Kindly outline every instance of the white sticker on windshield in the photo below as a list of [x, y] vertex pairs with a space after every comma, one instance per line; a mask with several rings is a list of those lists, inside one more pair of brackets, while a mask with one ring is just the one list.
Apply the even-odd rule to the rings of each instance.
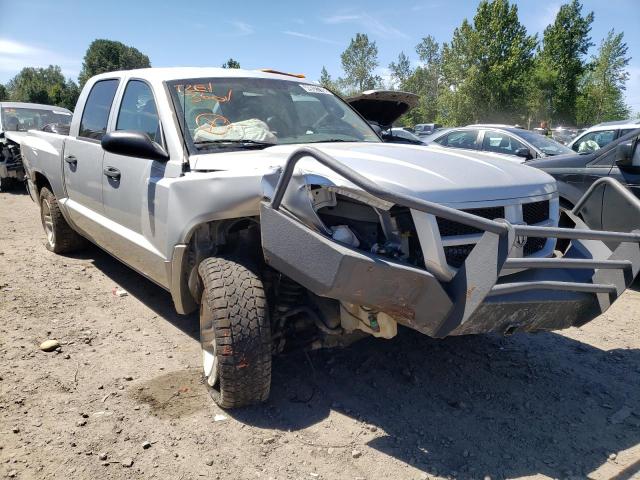
[[326, 89], [323, 87], [317, 85], [305, 84], [299, 84], [299, 86], [307, 92], [310, 93], [327, 94], [331, 95], [331, 92]]

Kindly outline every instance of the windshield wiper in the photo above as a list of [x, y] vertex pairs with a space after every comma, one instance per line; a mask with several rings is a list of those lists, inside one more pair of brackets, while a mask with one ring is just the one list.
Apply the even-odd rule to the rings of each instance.
[[307, 142], [304, 143], [321, 143], [340, 142], [359, 142], [359, 140], [350, 140], [335, 138], [330, 138], [328, 139]]
[[218, 139], [214, 140], [206, 140], [202, 141], [194, 142], [195, 148], [205, 148], [212, 145], [220, 146], [227, 145], [231, 145], [236, 147], [249, 148], [265, 148], [271, 146], [277, 145], [277, 143], [260, 141], [248, 139]]

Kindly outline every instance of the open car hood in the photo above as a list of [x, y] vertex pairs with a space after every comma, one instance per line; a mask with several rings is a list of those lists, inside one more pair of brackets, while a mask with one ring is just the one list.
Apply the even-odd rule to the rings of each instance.
[[382, 90], [367, 90], [358, 95], [346, 98], [346, 101], [356, 110], [369, 122], [374, 122], [384, 128], [390, 126], [400, 117], [411, 109], [418, 105], [419, 101], [419, 96], [410, 92]]

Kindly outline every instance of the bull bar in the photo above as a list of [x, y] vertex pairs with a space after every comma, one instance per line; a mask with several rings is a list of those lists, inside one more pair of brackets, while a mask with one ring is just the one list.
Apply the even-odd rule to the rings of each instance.
[[[281, 173], [271, 201], [261, 204], [262, 243], [267, 263], [317, 294], [342, 301], [360, 304], [389, 313], [401, 323], [434, 337], [478, 333], [552, 330], [583, 325], [607, 310], [633, 281], [640, 268], [640, 231], [616, 232], [590, 229], [578, 215], [599, 188], [609, 188], [622, 197], [633, 215], [640, 216], [640, 201], [613, 178], [602, 178], [595, 182], [572, 209], [577, 228], [568, 228], [513, 225], [502, 219], [492, 220], [432, 202], [388, 190], [314, 147], [301, 147], [290, 155]], [[427, 271], [386, 258], [351, 248], [312, 230], [280, 207], [298, 160], [309, 157], [341, 176], [368, 194], [391, 203], [474, 227], [484, 232], [450, 282], [441, 282]], [[571, 241], [563, 256], [549, 258], [507, 258], [517, 236], [567, 239]]]

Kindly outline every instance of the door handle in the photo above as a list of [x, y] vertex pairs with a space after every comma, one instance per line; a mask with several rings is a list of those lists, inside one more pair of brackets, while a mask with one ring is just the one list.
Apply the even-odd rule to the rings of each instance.
[[119, 180], [121, 176], [121, 172], [117, 168], [109, 166], [106, 166], [103, 171], [104, 175], [115, 180]]
[[73, 155], [69, 155], [65, 157], [65, 162], [66, 162], [70, 165], [77, 165], [77, 158]]

